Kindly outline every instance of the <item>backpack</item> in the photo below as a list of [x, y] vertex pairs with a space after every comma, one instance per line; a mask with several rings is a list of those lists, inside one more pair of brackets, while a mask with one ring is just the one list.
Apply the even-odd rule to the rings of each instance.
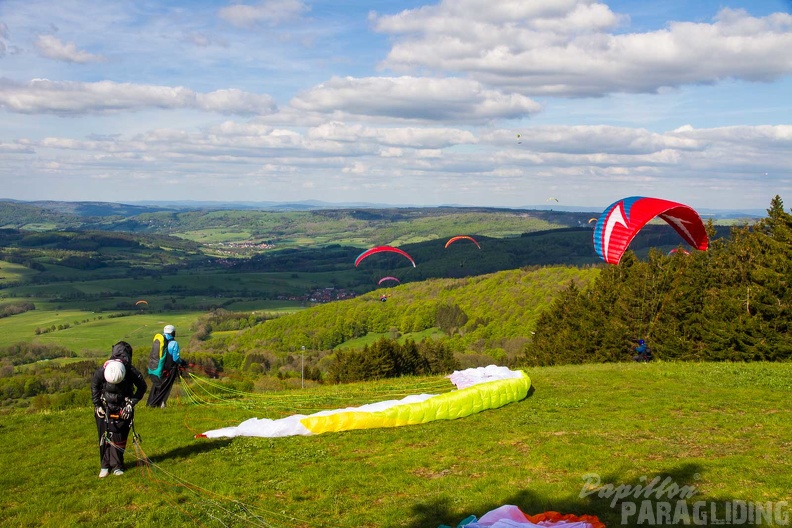
[[166, 352], [170, 341], [162, 334], [158, 333], [154, 337], [147, 367], [150, 374], [156, 371], [161, 363], [162, 359]]

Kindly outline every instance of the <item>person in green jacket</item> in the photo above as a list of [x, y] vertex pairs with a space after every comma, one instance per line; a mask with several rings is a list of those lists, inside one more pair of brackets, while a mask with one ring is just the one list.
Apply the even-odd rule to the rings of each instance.
[[164, 344], [164, 351], [155, 367], [149, 364], [148, 373], [152, 383], [152, 387], [147, 402], [147, 406], [164, 408], [174, 383], [180, 372], [180, 367], [186, 367], [187, 363], [180, 356], [180, 348], [176, 338], [176, 328], [172, 325], [166, 325], [163, 330]]

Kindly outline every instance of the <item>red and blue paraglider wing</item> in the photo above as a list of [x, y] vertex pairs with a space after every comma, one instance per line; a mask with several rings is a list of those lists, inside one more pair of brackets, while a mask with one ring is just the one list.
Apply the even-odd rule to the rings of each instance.
[[461, 235], [459, 236], [455, 236], [451, 238], [446, 242], [445, 247], [446, 248], [448, 248], [450, 244], [458, 240], [466, 239], [471, 241], [480, 249], [482, 248], [479, 244], [473, 237], [465, 235]]
[[393, 252], [401, 255], [405, 257], [412, 263], [413, 267], [416, 267], [416, 263], [409, 254], [402, 250], [394, 247], [388, 246], [378, 246], [365, 251], [358, 256], [355, 261], [355, 268], [360, 264], [360, 262], [371, 255], [376, 254], [382, 252]]
[[704, 224], [696, 211], [687, 205], [658, 198], [644, 197], [628, 197], [615, 202], [605, 209], [599, 218], [595, 227], [593, 237], [596, 252], [607, 263], [618, 264], [627, 247], [639, 231], [655, 217], [659, 217], [673, 227], [676, 232], [691, 246], [702, 251], [708, 249], [708, 238]]

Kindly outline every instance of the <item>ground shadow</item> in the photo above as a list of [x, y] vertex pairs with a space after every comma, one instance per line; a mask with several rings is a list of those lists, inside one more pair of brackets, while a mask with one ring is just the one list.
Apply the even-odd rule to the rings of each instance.
[[171, 459], [181, 459], [188, 458], [192, 456], [212, 451], [226, 446], [232, 442], [231, 438], [210, 440], [204, 439], [191, 444], [172, 449], [166, 452], [150, 456], [151, 460], [158, 463]]
[[[692, 515], [693, 505], [698, 501], [717, 503], [719, 520], [724, 522], [715, 522], [720, 526], [731, 526], [730, 522], [725, 522], [724, 503], [735, 500], [727, 497], [708, 497], [698, 491], [697, 486], [703, 471], [701, 465], [689, 463], [673, 467], [661, 472], [646, 475], [644, 480], [638, 478], [629, 480], [618, 474], [599, 475], [599, 480], [589, 479], [588, 495], [582, 491], [586, 482], [581, 476], [580, 485], [564, 498], [544, 496], [529, 489], [518, 490], [513, 495], [505, 497], [494, 497], [489, 501], [463, 510], [452, 504], [448, 497], [440, 497], [413, 506], [410, 528], [436, 528], [442, 525], [456, 527], [471, 515], [481, 518], [485, 513], [507, 504], [518, 506], [524, 513], [531, 515], [548, 511], [555, 511], [563, 514], [594, 515], [609, 528], [624, 526], [678, 526], [699, 524], [691, 516], [686, 522], [673, 522], [672, 515], [658, 514], [665, 507], [659, 503], [670, 503], [673, 508], [677, 501], [684, 499]], [[642, 490], [656, 477], [660, 477], [657, 482], [645, 496], [614, 499], [615, 491], [608, 495], [608, 491], [621, 486], [625, 489], [629, 485], [633, 491], [640, 485]], [[652, 519], [640, 518], [642, 506], [651, 510]], [[713, 519], [709, 505], [704, 514], [709, 516], [705, 525], [710, 525]], [[681, 495], [688, 492], [686, 499]]]

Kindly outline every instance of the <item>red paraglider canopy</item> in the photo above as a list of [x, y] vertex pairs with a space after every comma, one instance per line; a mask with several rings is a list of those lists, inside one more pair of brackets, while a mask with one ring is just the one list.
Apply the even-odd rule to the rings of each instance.
[[708, 238], [704, 224], [696, 211], [687, 205], [658, 198], [644, 197], [629, 197], [617, 201], [604, 210], [597, 222], [593, 235], [595, 250], [604, 261], [611, 264], [618, 264], [623, 254], [634, 237], [648, 222], [657, 217], [667, 222], [688, 244], [702, 251], [708, 249]]
[[445, 247], [446, 248], [448, 248], [450, 244], [458, 240], [464, 239], [471, 240], [480, 250], [481, 246], [479, 244], [473, 237], [465, 235], [461, 235], [459, 236], [455, 236], [451, 238], [446, 242]]
[[387, 277], [383, 277], [378, 281], [378, 285], [380, 285], [384, 282], [390, 280], [390, 281], [394, 281], [400, 284], [400, 280], [398, 278], [390, 276], [385, 276]]
[[402, 250], [394, 247], [388, 246], [378, 246], [365, 251], [358, 256], [355, 261], [355, 268], [359, 265], [361, 261], [368, 257], [368, 256], [382, 252], [392, 252], [397, 253], [407, 258], [412, 263], [413, 267], [416, 267], [416, 263], [409, 254]]

